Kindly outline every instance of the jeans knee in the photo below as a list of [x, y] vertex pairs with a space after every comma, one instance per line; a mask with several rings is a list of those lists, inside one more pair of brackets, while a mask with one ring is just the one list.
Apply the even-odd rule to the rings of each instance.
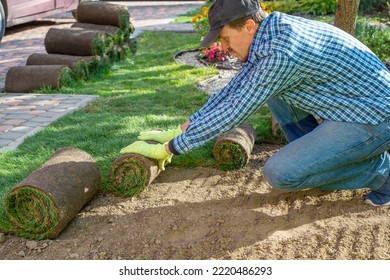
[[302, 182], [303, 181], [297, 178], [292, 178], [292, 177], [288, 175], [287, 171], [282, 168], [283, 167], [273, 165], [271, 161], [267, 161], [263, 168], [263, 174], [266, 180], [271, 187], [285, 191], [293, 191], [299, 189]]

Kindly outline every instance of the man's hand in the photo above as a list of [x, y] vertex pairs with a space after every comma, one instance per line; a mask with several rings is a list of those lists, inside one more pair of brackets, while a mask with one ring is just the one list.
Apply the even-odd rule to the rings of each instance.
[[143, 155], [149, 158], [156, 159], [158, 162], [158, 166], [161, 171], [165, 171], [165, 162], [170, 163], [172, 155], [167, 152], [165, 148], [165, 144], [149, 144], [143, 141], [137, 141], [124, 148], [120, 151], [121, 154], [130, 153], [134, 153]]
[[138, 139], [143, 141], [150, 140], [155, 141], [160, 143], [164, 143], [168, 142], [183, 132], [180, 125], [175, 129], [163, 131], [159, 131], [155, 130], [151, 131], [140, 132]]

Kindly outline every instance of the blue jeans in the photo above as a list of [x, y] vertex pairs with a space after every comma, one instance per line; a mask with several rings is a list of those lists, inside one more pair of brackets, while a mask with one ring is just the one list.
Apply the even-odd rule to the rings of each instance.
[[293, 107], [280, 99], [273, 97], [268, 102], [268, 106], [284, 132], [289, 142], [268, 160], [263, 169], [264, 175], [270, 186], [287, 191], [292, 191], [312, 188], [334, 190], [368, 188], [376, 190], [382, 187], [389, 176], [390, 170], [390, 158], [388, 150], [390, 149], [390, 118], [377, 126], [354, 123], [340, 122], [326, 120], [319, 124], [313, 116], [308, 113]]

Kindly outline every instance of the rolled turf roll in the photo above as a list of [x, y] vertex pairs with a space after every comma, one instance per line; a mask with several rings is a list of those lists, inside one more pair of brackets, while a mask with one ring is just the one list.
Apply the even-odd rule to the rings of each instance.
[[94, 2], [86, 1], [79, 4], [77, 10], [77, 21], [83, 23], [88, 23], [106, 25], [111, 25], [120, 27], [124, 31], [129, 30], [130, 15], [127, 7], [123, 5], [119, 5], [103, 2]]
[[101, 187], [101, 173], [94, 159], [87, 153], [81, 150], [74, 148], [65, 148], [57, 151], [49, 160], [23, 180], [8, 193], [5, 200], [6, 212], [8, 217], [16, 228], [15, 232], [19, 235], [24, 237], [38, 239], [53, 238], [59, 235], [60, 233], [82, 208], [96, 193]]
[[8, 70], [6, 75], [4, 91], [10, 93], [28, 93], [43, 87], [49, 87], [53, 89], [57, 89], [63, 86], [69, 85], [73, 80], [72, 76], [72, 72], [70, 68], [66, 66], [62, 65], [30, 65], [26, 66], [18, 66], [12, 67]]
[[155, 178], [159, 175], [160, 171], [157, 164], [157, 161], [138, 154], [129, 153], [122, 155], [115, 160], [111, 166], [109, 171], [108, 178], [110, 185], [110, 191], [122, 196], [133, 196], [143, 191], [146, 187], [150, 185]]
[[103, 32], [108, 35], [111, 36], [114, 44], [120, 44], [129, 39], [130, 33], [128, 32], [126, 33], [116, 26], [106, 25], [102, 25], [87, 23], [82, 23], [76, 22], [70, 27], [72, 28], [76, 28], [90, 30], [94, 30]]
[[56, 54], [36, 53], [32, 53], [28, 58], [26, 62], [26, 65], [65, 65], [73, 69], [77, 63], [81, 60], [88, 62], [99, 58], [96, 56], [76, 56], [72, 55]]
[[110, 44], [112, 44], [112, 40], [110, 36], [106, 36], [104, 32], [95, 30], [89, 30], [78, 28], [66, 28], [62, 29], [58, 28], [50, 28], [47, 33], [44, 40], [45, 48], [47, 53], [58, 54], [63, 54], [81, 56], [86, 56], [103, 55], [111, 47]]
[[101, 58], [97, 56], [78, 56], [59, 54], [34, 53], [29, 56], [27, 60], [26, 65], [66, 65], [72, 70], [73, 74], [73, 78], [77, 80], [84, 80], [88, 79], [89, 75], [89, 64], [94, 60], [98, 60]]
[[92, 30], [102, 31], [109, 34], [112, 33], [117, 32], [115, 31], [120, 30], [123, 32], [119, 27], [111, 25], [103, 25], [99, 24], [87, 23], [76, 22], [70, 26], [72, 27], [70, 28], [78, 28]]
[[244, 123], [239, 126], [220, 136], [217, 140], [214, 146], [213, 153], [216, 160], [221, 169], [225, 170], [229, 170], [240, 169], [246, 166], [253, 148], [256, 136], [256, 132], [252, 126], [248, 123]]

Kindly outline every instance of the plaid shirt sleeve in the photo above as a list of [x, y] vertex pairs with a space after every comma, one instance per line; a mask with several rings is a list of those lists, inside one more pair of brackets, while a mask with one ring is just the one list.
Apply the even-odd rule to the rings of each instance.
[[[214, 107], [221, 102], [227, 97], [228, 93], [227, 87], [224, 87], [220, 92], [212, 94], [208, 99], [205, 105], [199, 110], [190, 117], [190, 122], [192, 123], [194, 122], [202, 116], [209, 110]], [[234, 76], [230, 82], [231, 83], [235, 80]]]
[[242, 70], [238, 73], [222, 91], [212, 96], [209, 100], [195, 115], [190, 118], [191, 123], [185, 132], [174, 139], [173, 144], [176, 152], [180, 154], [201, 146], [243, 122], [252, 114], [265, 103], [272, 94], [276, 94], [291, 83], [293, 83], [296, 72], [293, 64], [285, 54], [280, 52], [271, 54], [261, 60], [258, 64], [246, 63]]

